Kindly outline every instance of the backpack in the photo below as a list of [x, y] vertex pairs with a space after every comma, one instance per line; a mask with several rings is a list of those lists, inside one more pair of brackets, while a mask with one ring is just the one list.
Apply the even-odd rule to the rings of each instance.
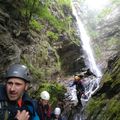
[[32, 120], [40, 120], [40, 119], [35, 109], [34, 110], [32, 106], [28, 106], [29, 111], [32, 113], [34, 113], [34, 117], [33, 115]]

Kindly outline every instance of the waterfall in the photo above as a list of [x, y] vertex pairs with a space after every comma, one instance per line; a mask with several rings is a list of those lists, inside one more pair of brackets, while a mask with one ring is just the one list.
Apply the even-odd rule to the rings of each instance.
[[[78, 1], [74, 0], [72, 1], [71, 2], [73, 15], [75, 16], [77, 24], [77, 28], [79, 32], [82, 43], [82, 47], [84, 51], [85, 56], [86, 58], [85, 57], [85, 62], [87, 67], [90, 68], [91, 71], [95, 74], [96, 74], [97, 77], [96, 80], [92, 81], [94, 80], [88, 80], [90, 81], [86, 83], [91, 85], [88, 86], [90, 86], [88, 90], [87, 88], [87, 93], [89, 93], [89, 98], [99, 87], [100, 79], [102, 75], [102, 74], [95, 61], [95, 60], [92, 49], [91, 50], [90, 42], [90, 38], [87, 33], [83, 24], [81, 21], [80, 14], [80, 5]], [[97, 85], [97, 86], [95, 90], [93, 92], [93, 90], [92, 86], [93, 88], [96, 83]]]
[[101, 72], [98, 68], [96, 64], [92, 49], [91, 50], [90, 42], [90, 38], [87, 33], [83, 24], [81, 21], [80, 17], [79, 16], [80, 9], [79, 8], [79, 3], [75, 1], [75, 3], [73, 0], [72, 4], [72, 8], [73, 14], [76, 18], [79, 32], [80, 33], [80, 37], [82, 42], [82, 46], [86, 56], [85, 61], [87, 67], [88, 65], [88, 69], [89, 67], [91, 71], [97, 75], [95, 76], [99, 76], [97, 77], [101, 76]]

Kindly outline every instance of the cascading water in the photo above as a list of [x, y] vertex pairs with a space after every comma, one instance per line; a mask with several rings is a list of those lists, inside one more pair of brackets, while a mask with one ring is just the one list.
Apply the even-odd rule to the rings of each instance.
[[[88, 98], [87, 99], [83, 98], [81, 98], [81, 100], [83, 107], [84, 109], [84, 107], [91, 96], [93, 94], [97, 91], [95, 90], [98, 90], [100, 81], [102, 75], [100, 70], [99, 70], [95, 61], [95, 59], [93, 55], [93, 52], [90, 45], [90, 38], [87, 34], [83, 24], [82, 24], [79, 14], [80, 10], [79, 8], [80, 4], [79, 6], [79, 2], [76, 1], [78, 0], [73, 0], [75, 1], [71, 1], [72, 8], [73, 14], [75, 17], [77, 21], [77, 24], [78, 28], [77, 28], [80, 34], [80, 39], [81, 37], [82, 46], [84, 51], [85, 57], [86, 55], [85, 62], [87, 67], [91, 69], [90, 70], [98, 77], [94, 78], [96, 77], [92, 78], [87, 78], [84, 83], [85, 90], [85, 94], [86, 94]], [[83, 120], [85, 119], [83, 113], [81, 111], [81, 109], [78, 114], [77, 112], [74, 118], [74, 120]], [[70, 89], [72, 88], [69, 89], [72, 96], [72, 98], [73, 102], [76, 98], [75, 95], [76, 97], [75, 92], [75, 88]]]
[[76, 18], [79, 32], [80, 32], [80, 36], [82, 43], [83, 51], [84, 49], [85, 53], [87, 56], [85, 59], [87, 60], [85, 61], [87, 66], [91, 69], [91, 71], [95, 73], [97, 76], [101, 76], [101, 73], [96, 64], [93, 54], [90, 44], [90, 38], [87, 34], [83, 24], [82, 23], [79, 16], [79, 11], [80, 11], [79, 7], [79, 3], [72, 1], [72, 8], [73, 14]]

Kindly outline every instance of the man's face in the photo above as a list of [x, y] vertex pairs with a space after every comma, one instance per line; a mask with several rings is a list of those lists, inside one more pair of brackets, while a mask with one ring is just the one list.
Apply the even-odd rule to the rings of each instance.
[[8, 79], [8, 80], [6, 84], [6, 87], [7, 95], [10, 101], [16, 101], [20, 99], [25, 91], [26, 89], [27, 91], [28, 85], [28, 84], [24, 82], [24, 81], [19, 78], [12, 78]]
[[43, 100], [42, 98], [42, 102], [43, 106], [48, 104], [48, 100]]
[[55, 117], [58, 118], [59, 118], [59, 115], [56, 114]]

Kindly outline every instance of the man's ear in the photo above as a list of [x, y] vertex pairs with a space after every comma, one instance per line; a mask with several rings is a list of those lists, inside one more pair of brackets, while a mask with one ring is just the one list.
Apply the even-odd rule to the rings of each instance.
[[26, 91], [27, 91], [29, 87], [29, 83], [26, 83], [25, 90]]

